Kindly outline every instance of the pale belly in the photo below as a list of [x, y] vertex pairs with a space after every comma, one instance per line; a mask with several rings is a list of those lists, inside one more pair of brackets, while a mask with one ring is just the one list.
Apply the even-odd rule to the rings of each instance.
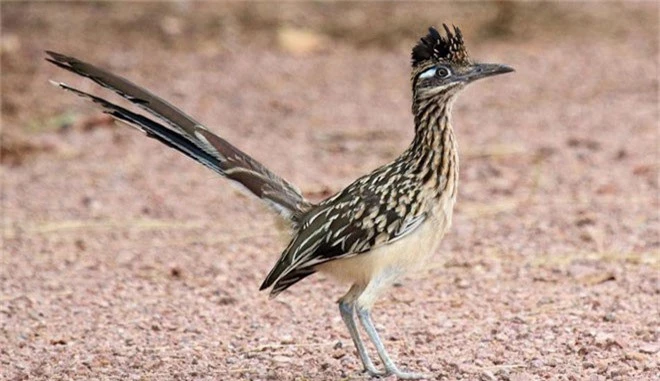
[[351, 257], [328, 262], [317, 267], [319, 271], [327, 274], [341, 281], [359, 285], [366, 285], [374, 279], [383, 278], [379, 280], [384, 286], [388, 283], [394, 282], [401, 276], [408, 272], [420, 269], [435, 252], [444, 235], [451, 225], [452, 212], [455, 199], [444, 199], [433, 207], [424, 223], [411, 233], [392, 243], [380, 246], [368, 252]]

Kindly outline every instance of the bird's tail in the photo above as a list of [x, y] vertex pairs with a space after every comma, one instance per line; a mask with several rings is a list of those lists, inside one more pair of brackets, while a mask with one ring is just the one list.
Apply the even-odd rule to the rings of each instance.
[[63, 83], [53, 82], [56, 86], [89, 99], [103, 107], [104, 112], [144, 132], [147, 136], [179, 151], [225, 177], [236, 182], [261, 199], [278, 212], [295, 226], [303, 212], [311, 205], [296, 187], [272, 172], [260, 163], [225, 140], [209, 131], [199, 123], [169, 103], [141, 87], [121, 77], [75, 58], [50, 51], [46, 51], [49, 56], [46, 60], [62, 68], [92, 80], [100, 85], [113, 91], [149, 113], [151, 117], [136, 113], [108, 101], [69, 86]]

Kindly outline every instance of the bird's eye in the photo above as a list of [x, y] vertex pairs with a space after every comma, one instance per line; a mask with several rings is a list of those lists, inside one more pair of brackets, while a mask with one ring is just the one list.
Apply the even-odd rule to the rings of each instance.
[[436, 71], [435, 74], [436, 77], [441, 78], [446, 78], [450, 76], [451, 74], [450, 70], [446, 67], [442, 66], [438, 66]]
[[421, 79], [425, 79], [434, 77], [442, 79], [449, 77], [451, 74], [450, 69], [444, 66], [435, 66], [430, 68], [429, 68], [420, 74], [419, 77]]

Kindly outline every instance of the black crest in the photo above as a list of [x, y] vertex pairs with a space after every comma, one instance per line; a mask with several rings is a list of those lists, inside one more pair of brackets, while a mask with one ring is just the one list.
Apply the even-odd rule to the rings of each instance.
[[458, 63], [465, 63], [469, 62], [467, 51], [464, 45], [462, 34], [459, 28], [455, 26], [453, 33], [447, 25], [443, 24], [444, 29], [446, 33], [446, 37], [441, 36], [439, 32], [433, 27], [429, 27], [429, 33], [424, 37], [422, 37], [418, 44], [412, 49], [412, 61], [414, 67], [425, 61], [430, 60], [439, 61], [443, 60]]

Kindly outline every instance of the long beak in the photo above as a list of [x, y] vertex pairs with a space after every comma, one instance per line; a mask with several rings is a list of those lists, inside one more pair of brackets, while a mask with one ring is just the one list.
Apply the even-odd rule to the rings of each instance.
[[484, 78], [496, 75], [503, 74], [515, 71], [512, 67], [506, 65], [500, 64], [496, 64], [478, 63], [473, 66], [473, 69], [464, 75], [463, 76], [463, 80], [466, 82], [471, 82], [475, 80]]

